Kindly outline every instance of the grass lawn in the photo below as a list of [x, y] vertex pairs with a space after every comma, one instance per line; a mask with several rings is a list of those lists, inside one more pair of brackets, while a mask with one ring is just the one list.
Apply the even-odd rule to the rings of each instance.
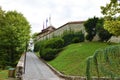
[[[108, 46], [112, 46], [107, 43], [95, 42], [84, 42], [82, 43], [74, 44], [68, 45], [70, 46], [65, 47], [63, 51], [59, 53], [58, 57], [57, 57], [53, 60], [49, 62], [47, 62], [55, 68], [62, 73], [67, 75], [80, 76], [85, 76], [86, 64], [86, 58], [93, 55], [96, 49], [104, 48]], [[114, 45], [113, 43], [112, 45]]]
[[8, 70], [0, 70], [0, 80], [7, 80], [8, 78]]

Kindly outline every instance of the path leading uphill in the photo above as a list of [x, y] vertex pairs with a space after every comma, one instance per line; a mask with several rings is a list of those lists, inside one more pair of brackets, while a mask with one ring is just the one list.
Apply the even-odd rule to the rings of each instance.
[[23, 80], [62, 80], [55, 74], [54, 73], [47, 65], [46, 67], [46, 64], [41, 61], [35, 54], [31, 52], [27, 52], [26, 55], [26, 59], [25, 70], [25, 74], [23, 76]]

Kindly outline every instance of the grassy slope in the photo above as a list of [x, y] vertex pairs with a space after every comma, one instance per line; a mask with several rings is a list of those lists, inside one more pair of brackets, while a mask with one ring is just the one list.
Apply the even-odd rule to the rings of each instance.
[[8, 79], [8, 70], [0, 70], [0, 80], [4, 80]]
[[62, 73], [66, 74], [67, 75], [72, 75], [85, 76], [86, 63], [86, 59], [88, 56], [92, 56], [94, 54], [95, 50], [101, 48], [105, 48], [107, 46], [111, 46], [106, 43], [94, 42], [87, 42], [85, 43], [72, 44], [64, 48], [64, 50], [60, 53], [58, 57], [52, 61], [48, 62], [50, 64]]

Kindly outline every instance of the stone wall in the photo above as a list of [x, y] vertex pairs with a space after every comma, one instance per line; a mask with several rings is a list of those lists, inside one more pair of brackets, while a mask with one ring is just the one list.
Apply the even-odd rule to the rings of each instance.
[[109, 42], [120, 43], [120, 36], [116, 37], [117, 36], [112, 36], [109, 40]]
[[84, 22], [70, 22], [68, 23], [67, 23], [62, 26], [58, 28], [54, 31], [48, 34], [47, 34], [44, 36], [40, 38], [39, 39], [39, 40], [43, 40], [48, 38], [52, 38], [54, 36], [58, 36], [62, 35], [65, 30], [70, 30], [70, 29], [76, 32], [79, 31], [83, 31], [81, 32], [85, 33], [84, 24]]

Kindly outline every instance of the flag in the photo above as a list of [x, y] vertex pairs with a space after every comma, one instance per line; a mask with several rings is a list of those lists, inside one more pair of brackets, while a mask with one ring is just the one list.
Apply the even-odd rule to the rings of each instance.
[[51, 25], [51, 16], [49, 16], [49, 25]]
[[44, 28], [44, 21], [43, 23], [43, 30]]
[[48, 19], [46, 19], [46, 29], [47, 27]]

